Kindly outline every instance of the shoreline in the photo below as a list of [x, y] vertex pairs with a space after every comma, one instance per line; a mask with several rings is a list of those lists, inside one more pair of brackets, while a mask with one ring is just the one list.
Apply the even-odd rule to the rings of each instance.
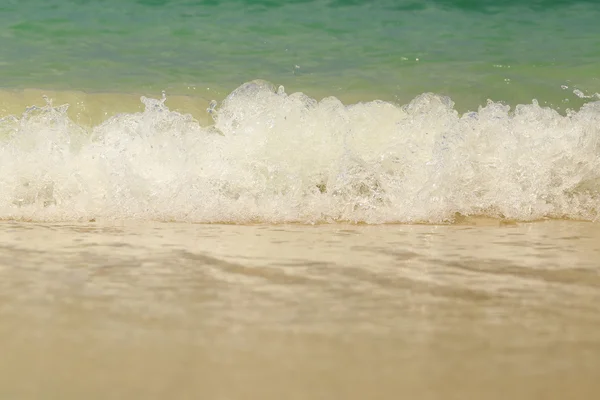
[[186, 225], [211, 226], [268, 227], [296, 227], [300, 228], [323, 227], [390, 227], [499, 227], [512, 227], [516, 226], [560, 223], [589, 224], [600, 226], [597, 219], [591, 220], [571, 218], [546, 218], [527, 220], [504, 219], [488, 216], [462, 216], [452, 221], [440, 222], [393, 222], [371, 223], [362, 221], [356, 222], [346, 220], [309, 222], [291, 221], [272, 222], [266, 221], [248, 222], [206, 221], [164, 220], [148, 218], [89, 218], [54, 220], [19, 218], [0, 218], [0, 224], [41, 224], [46, 225], [69, 226], [73, 225], [94, 227], [113, 226], [117, 225], [124, 226], [157, 225]]

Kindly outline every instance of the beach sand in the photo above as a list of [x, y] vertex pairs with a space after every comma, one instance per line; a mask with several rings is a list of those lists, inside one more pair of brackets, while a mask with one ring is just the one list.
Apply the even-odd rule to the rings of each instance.
[[600, 225], [566, 220], [503, 224], [497, 221], [472, 219], [456, 225], [275, 225], [239, 226], [136, 222], [79, 224], [0, 222], [0, 399], [394, 399], [592, 399], [600, 389], [600, 309]]

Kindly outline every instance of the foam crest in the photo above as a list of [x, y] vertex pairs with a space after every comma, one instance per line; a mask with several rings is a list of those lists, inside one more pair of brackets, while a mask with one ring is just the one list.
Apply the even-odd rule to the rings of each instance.
[[208, 110], [215, 124], [204, 126], [191, 116], [168, 109], [165, 99], [141, 98], [145, 108], [142, 112], [118, 114], [93, 127], [79, 125], [67, 116], [67, 106], [30, 107], [20, 116], [0, 119], [0, 218], [61, 221], [85, 219], [110, 219], [133, 218], [191, 222], [269, 223], [292, 222], [310, 223], [343, 221], [372, 223], [413, 222], [435, 223], [454, 220], [460, 214], [526, 220], [545, 218], [573, 218], [595, 220], [600, 212], [600, 102], [589, 102], [580, 109], [564, 115], [534, 103], [511, 108], [491, 101], [477, 111], [459, 115], [451, 99], [426, 92], [404, 106], [378, 101], [345, 105], [332, 96], [319, 101], [299, 93], [289, 94], [265, 81], [252, 81], [233, 91], [221, 104], [211, 104]]

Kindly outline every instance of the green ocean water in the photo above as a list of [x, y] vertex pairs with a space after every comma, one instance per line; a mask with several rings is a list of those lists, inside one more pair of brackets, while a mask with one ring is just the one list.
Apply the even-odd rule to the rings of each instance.
[[547, 218], [600, 220], [600, 3], [593, 1], [564, 1], [370, 0], [257, 1], [145, 0], [8, 0], [0, 4], [0, 219], [55, 221], [115, 219], [243, 223], [317, 223], [328, 222], [401, 223], [441, 223], [473, 216], [529, 221]]
[[572, 90], [591, 96], [600, 90], [600, 3], [596, 1], [556, 1], [374, 0], [251, 1], [247, 0], [5, 0], [0, 6], [0, 86], [6, 89], [37, 88], [151, 94], [192, 94], [220, 100], [242, 83], [259, 78], [317, 97], [332, 95], [353, 101], [379, 99], [403, 103], [426, 91], [451, 96], [458, 107], [473, 109], [490, 99], [515, 104], [530, 103], [533, 98], [557, 108], [575, 107], [584, 103]]

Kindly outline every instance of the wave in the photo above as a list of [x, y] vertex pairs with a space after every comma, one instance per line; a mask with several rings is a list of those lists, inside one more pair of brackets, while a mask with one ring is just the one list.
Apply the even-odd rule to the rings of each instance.
[[220, 105], [213, 101], [207, 110], [213, 121], [204, 125], [190, 115], [170, 110], [165, 99], [141, 98], [144, 111], [118, 114], [92, 126], [81, 125], [68, 115], [68, 105], [29, 107], [20, 115], [0, 119], [0, 218], [51, 221], [138, 219], [216, 223], [313, 223], [330, 222], [381, 223], [449, 223], [461, 216], [482, 216], [524, 221], [552, 218], [596, 220], [600, 214], [600, 102], [592, 101], [565, 115], [534, 102], [514, 107], [490, 101], [475, 112], [459, 114], [450, 98], [426, 92], [403, 106], [381, 101], [345, 105], [333, 96], [318, 101], [301, 93], [289, 94], [267, 82], [258, 80], [244, 84], [228, 95]]

